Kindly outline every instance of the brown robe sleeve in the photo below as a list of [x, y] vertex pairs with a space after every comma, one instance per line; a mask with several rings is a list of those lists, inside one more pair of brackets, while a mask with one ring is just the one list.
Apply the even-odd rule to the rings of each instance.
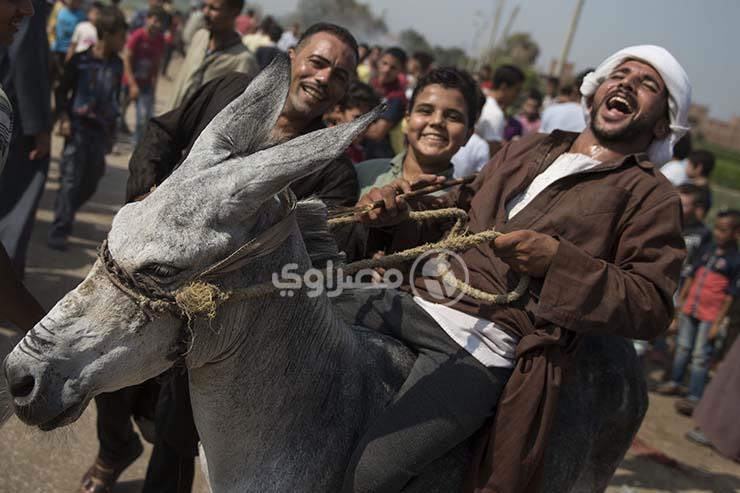
[[626, 221], [619, 235], [613, 263], [598, 259], [566, 240], [560, 238], [560, 246], [545, 278], [536, 312], [537, 317], [575, 332], [602, 330], [615, 335], [639, 339], [651, 339], [667, 329], [673, 316], [673, 295], [685, 254], [685, 250], [680, 221], [680, 203], [676, 193], [654, 200], [652, 205], [639, 205], [639, 211]]

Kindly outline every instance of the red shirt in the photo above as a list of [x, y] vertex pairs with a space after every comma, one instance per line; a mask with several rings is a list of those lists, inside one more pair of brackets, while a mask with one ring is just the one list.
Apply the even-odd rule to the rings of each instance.
[[132, 32], [127, 42], [127, 49], [131, 56], [133, 65], [131, 68], [135, 79], [139, 86], [147, 86], [152, 85], [156, 77], [156, 70], [162, 57], [164, 49], [164, 36], [161, 32], [151, 37], [145, 26]]

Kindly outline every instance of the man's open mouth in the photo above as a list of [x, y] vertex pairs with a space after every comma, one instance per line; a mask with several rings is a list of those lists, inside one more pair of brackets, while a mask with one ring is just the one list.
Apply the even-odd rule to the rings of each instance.
[[625, 115], [631, 114], [636, 110], [637, 105], [633, 98], [625, 93], [617, 93], [607, 98], [606, 103], [606, 108], [611, 112], [616, 112]]

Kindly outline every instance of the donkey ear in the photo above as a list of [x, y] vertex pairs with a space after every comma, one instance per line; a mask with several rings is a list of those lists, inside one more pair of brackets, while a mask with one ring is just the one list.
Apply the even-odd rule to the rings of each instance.
[[249, 154], [265, 145], [285, 103], [290, 83], [290, 58], [285, 53], [279, 53], [267, 67], [259, 73], [243, 92], [216, 115], [196, 140], [188, 156], [189, 161], [208, 167], [219, 163], [235, 154]]
[[366, 114], [349, 123], [319, 130], [295, 138], [277, 146], [247, 156], [234, 158], [227, 163], [228, 168], [220, 168], [222, 174], [233, 177], [231, 200], [238, 202], [250, 201], [260, 203], [302, 177], [317, 172], [344, 152], [355, 138], [386, 109], [386, 104], [381, 104]]

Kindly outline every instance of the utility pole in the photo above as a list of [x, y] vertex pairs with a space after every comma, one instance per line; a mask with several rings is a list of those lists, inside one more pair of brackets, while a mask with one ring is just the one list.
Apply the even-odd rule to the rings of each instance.
[[585, 0], [577, 0], [577, 4], [574, 12], [569, 30], [567, 34], [561, 55], [555, 75], [559, 78], [562, 76], [569, 54], [572, 43], [579, 19]]
[[508, 39], [511, 30], [515, 20], [520, 10], [520, 6], [518, 4], [512, 11], [502, 34], [495, 46], [496, 47], [500, 46], [503, 43]]
[[488, 45], [488, 49], [493, 50], [495, 47], [495, 43], [497, 39], [501, 18], [502, 13], [506, 0], [497, 0], [497, 5], [494, 16], [494, 19], [490, 35], [490, 39]]

